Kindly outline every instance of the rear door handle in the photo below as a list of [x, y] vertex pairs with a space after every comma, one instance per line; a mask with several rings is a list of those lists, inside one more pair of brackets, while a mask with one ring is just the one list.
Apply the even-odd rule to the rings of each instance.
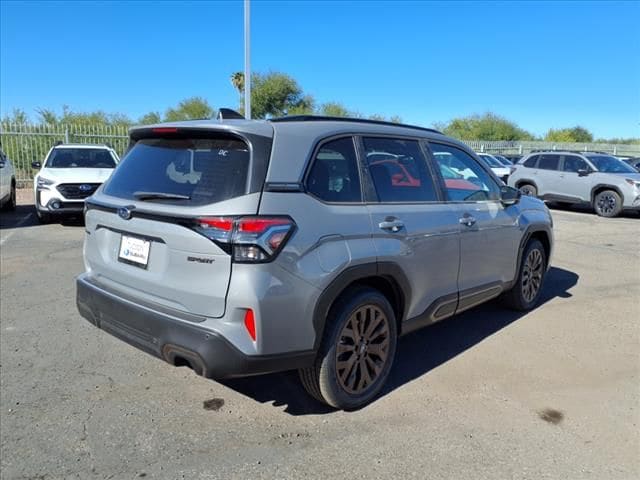
[[379, 223], [379, 228], [385, 230], [391, 231], [391, 232], [395, 233], [399, 231], [404, 227], [404, 223], [402, 221], [398, 220], [386, 220], [384, 221]]
[[472, 216], [468, 214], [465, 214], [464, 216], [459, 219], [459, 223], [468, 227], [472, 226], [476, 223], [476, 219]]

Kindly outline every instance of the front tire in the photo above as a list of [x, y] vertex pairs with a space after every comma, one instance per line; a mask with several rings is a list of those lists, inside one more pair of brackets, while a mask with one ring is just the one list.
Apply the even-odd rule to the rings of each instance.
[[523, 194], [521, 195], [526, 195], [534, 197], [537, 197], [538, 192], [536, 187], [534, 185], [527, 183], [525, 183], [520, 185], [518, 189]]
[[619, 194], [613, 190], [605, 190], [598, 193], [595, 197], [593, 206], [597, 214], [598, 215], [603, 217], [610, 218], [618, 216], [622, 210], [622, 200]]
[[543, 283], [547, 268], [547, 259], [544, 247], [540, 241], [536, 239], [532, 239], [527, 244], [524, 250], [521, 258], [515, 285], [502, 296], [508, 307], [520, 311], [528, 311], [535, 307], [539, 301], [541, 294]]
[[394, 312], [387, 298], [378, 291], [370, 288], [361, 287], [347, 292], [341, 296], [330, 310], [324, 334], [315, 362], [313, 366], [299, 371], [302, 384], [311, 396], [337, 409], [352, 410], [360, 408], [372, 401], [384, 385], [391, 369], [394, 359], [397, 341], [397, 326]]
[[46, 224], [51, 222], [51, 214], [50, 214], [46, 212], [42, 212], [36, 208], [36, 212], [38, 220], [41, 224]]

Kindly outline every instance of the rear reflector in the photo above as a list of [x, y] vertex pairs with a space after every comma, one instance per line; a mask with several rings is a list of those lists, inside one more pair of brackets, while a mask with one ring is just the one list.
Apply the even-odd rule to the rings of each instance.
[[244, 324], [247, 331], [252, 340], [256, 342], [256, 332], [254, 314], [252, 309], [248, 309], [245, 314], [244, 320]]

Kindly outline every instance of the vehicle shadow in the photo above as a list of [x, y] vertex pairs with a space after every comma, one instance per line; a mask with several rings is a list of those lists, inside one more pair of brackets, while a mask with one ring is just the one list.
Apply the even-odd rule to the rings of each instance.
[[18, 228], [31, 227], [39, 224], [33, 205], [17, 205], [14, 211], [4, 211], [0, 212], [0, 230]]
[[[576, 205], [550, 202], [546, 202], [548, 207], [553, 211], [557, 210], [558, 211], [573, 212], [594, 215], [592, 216], [597, 216], [597, 215], [592, 207], [588, 205]], [[636, 219], [640, 218], [640, 211], [624, 210], [619, 214], [618, 218], [631, 218]]]
[[[465, 351], [524, 316], [527, 312], [518, 312], [506, 309], [496, 300], [403, 337], [399, 341], [395, 363], [385, 386], [378, 398], [385, 396], [407, 383], [422, 376]], [[290, 415], [327, 414], [335, 410], [311, 398], [304, 390], [295, 371], [234, 379], [220, 382], [235, 391], [262, 403], [272, 402], [274, 407], [286, 406], [284, 411]], [[545, 281], [539, 308], [556, 297], [571, 298], [570, 289], [577, 284], [579, 277], [576, 273], [561, 268], [551, 267]]]

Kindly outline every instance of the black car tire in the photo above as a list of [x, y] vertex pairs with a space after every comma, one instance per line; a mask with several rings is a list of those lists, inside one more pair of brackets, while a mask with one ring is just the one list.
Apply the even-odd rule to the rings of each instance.
[[[321, 344], [313, 366], [299, 371], [301, 382], [308, 393], [315, 398], [337, 409], [354, 410], [362, 407], [371, 402], [378, 394], [386, 382], [394, 360], [397, 341], [397, 328], [395, 314], [387, 298], [374, 288], [359, 287], [348, 291], [339, 298], [330, 311]], [[367, 385], [367, 377], [371, 380]], [[345, 366], [342, 370], [339, 365]]]
[[50, 214], [46, 212], [42, 212], [36, 208], [36, 212], [38, 220], [41, 224], [46, 224], [51, 222], [51, 214]]
[[519, 311], [528, 311], [535, 307], [539, 301], [547, 269], [547, 257], [544, 247], [540, 241], [536, 239], [532, 239], [527, 244], [523, 251], [518, 270], [518, 274], [515, 283], [512, 288], [503, 294], [503, 300], [509, 308]]
[[534, 197], [537, 197], [538, 192], [536, 187], [532, 184], [528, 183], [522, 183], [518, 188], [522, 195], [526, 195]]
[[15, 182], [12, 181], [11, 185], [9, 198], [6, 203], [2, 206], [2, 209], [6, 211], [14, 211], [16, 208], [16, 187]]
[[600, 216], [608, 218], [612, 218], [618, 216], [622, 210], [622, 199], [616, 191], [612, 190], [603, 190], [594, 197], [593, 207], [596, 213]]

